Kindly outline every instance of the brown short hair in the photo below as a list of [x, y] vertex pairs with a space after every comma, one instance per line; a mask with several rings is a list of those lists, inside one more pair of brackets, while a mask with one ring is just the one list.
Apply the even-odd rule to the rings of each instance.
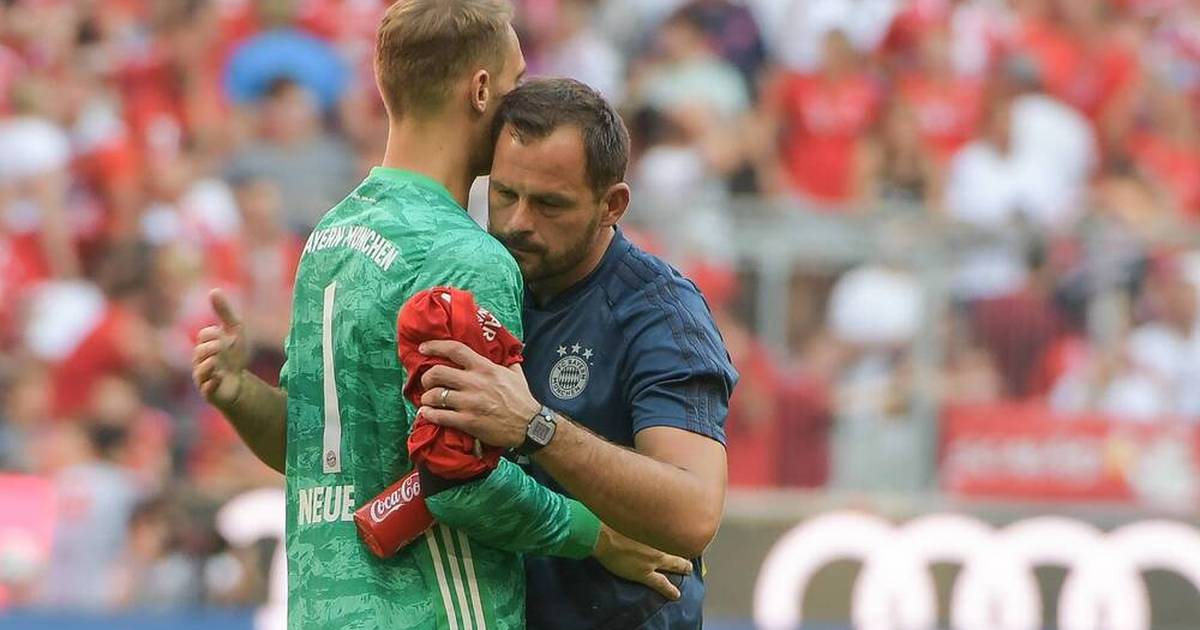
[[506, 0], [399, 0], [388, 9], [379, 27], [377, 39], [376, 67], [383, 100], [393, 115], [426, 114], [443, 105], [455, 81], [475, 63], [497, 72], [503, 67], [508, 28], [513, 10]]
[[583, 137], [588, 181], [597, 194], [601, 194], [610, 186], [624, 180], [629, 159], [630, 147], [629, 133], [622, 119], [612, 105], [595, 90], [577, 80], [560, 78], [530, 80], [505, 96], [494, 120], [493, 138], [496, 139], [507, 124], [520, 142], [543, 140], [561, 127], [572, 126], [579, 129]]

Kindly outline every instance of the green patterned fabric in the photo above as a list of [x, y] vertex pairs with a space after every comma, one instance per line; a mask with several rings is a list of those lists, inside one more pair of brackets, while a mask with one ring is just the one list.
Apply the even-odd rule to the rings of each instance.
[[578, 503], [546, 490], [508, 460], [486, 478], [442, 493], [427, 501], [439, 524], [390, 560], [378, 560], [361, 544], [352, 520], [353, 511], [411, 469], [405, 444], [416, 411], [401, 393], [406, 374], [397, 356], [396, 322], [399, 309], [415, 292], [443, 284], [468, 290], [515, 335], [521, 336], [522, 285], [518, 267], [502, 246], [477, 226], [441, 185], [415, 173], [377, 167], [355, 191], [328, 213], [308, 239], [297, 274], [286, 362], [280, 376], [288, 398], [287, 491], [288, 627], [293, 630], [426, 629], [473, 630], [524, 628], [523, 552], [578, 557], [589, 555], [598, 534], [599, 520]]

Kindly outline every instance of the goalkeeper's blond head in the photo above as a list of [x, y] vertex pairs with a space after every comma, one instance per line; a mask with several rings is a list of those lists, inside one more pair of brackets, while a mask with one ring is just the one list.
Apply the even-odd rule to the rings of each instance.
[[512, 9], [506, 0], [400, 0], [389, 8], [379, 27], [375, 67], [378, 86], [392, 123], [458, 119], [479, 132], [473, 136], [480, 148], [471, 160], [472, 164], [485, 173], [491, 160], [490, 142], [486, 142], [491, 121], [502, 97], [514, 88], [526, 68], [516, 34], [511, 25]]

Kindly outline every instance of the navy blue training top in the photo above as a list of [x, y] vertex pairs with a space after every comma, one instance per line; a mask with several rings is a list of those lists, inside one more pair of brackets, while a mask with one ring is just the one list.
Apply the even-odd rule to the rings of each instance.
[[[724, 444], [728, 400], [738, 378], [707, 305], [696, 286], [668, 264], [632, 245], [618, 229], [599, 266], [584, 280], [540, 307], [527, 291], [523, 316], [526, 346], [524, 368], [532, 393], [538, 400], [617, 445], [632, 447], [636, 433], [650, 427], [673, 427], [704, 435]], [[583, 560], [526, 556], [528, 630], [694, 629], [701, 626], [704, 588], [700, 558], [695, 559], [693, 574], [681, 579], [671, 576], [683, 594], [681, 600], [670, 603], [647, 587], [615, 577], [590, 558]], [[551, 477], [535, 465], [530, 470], [539, 482], [568, 495]]]

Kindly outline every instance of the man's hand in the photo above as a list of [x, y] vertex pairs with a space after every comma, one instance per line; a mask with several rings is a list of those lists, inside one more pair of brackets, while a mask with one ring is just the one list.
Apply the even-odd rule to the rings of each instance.
[[642, 584], [656, 591], [671, 601], [677, 600], [682, 596], [679, 590], [662, 572], [689, 575], [692, 570], [692, 565], [690, 561], [676, 556], [670, 555], [621, 535], [606, 525], [602, 525], [593, 556], [605, 569], [621, 578]]
[[197, 345], [194, 350], [193, 363], [193, 379], [200, 391], [210, 403], [219, 408], [225, 408], [238, 398], [248, 362], [248, 352], [243, 325], [224, 294], [218, 288], [209, 293], [212, 307], [222, 325], [206, 327], [199, 332]]
[[425, 355], [446, 359], [462, 367], [434, 366], [423, 375], [422, 384], [426, 390], [421, 400], [420, 414], [431, 423], [461, 430], [492, 446], [515, 448], [524, 443], [529, 422], [541, 407], [531, 394], [519, 364], [506, 368], [492, 362], [458, 341], [430, 341], [421, 345], [420, 350]]

